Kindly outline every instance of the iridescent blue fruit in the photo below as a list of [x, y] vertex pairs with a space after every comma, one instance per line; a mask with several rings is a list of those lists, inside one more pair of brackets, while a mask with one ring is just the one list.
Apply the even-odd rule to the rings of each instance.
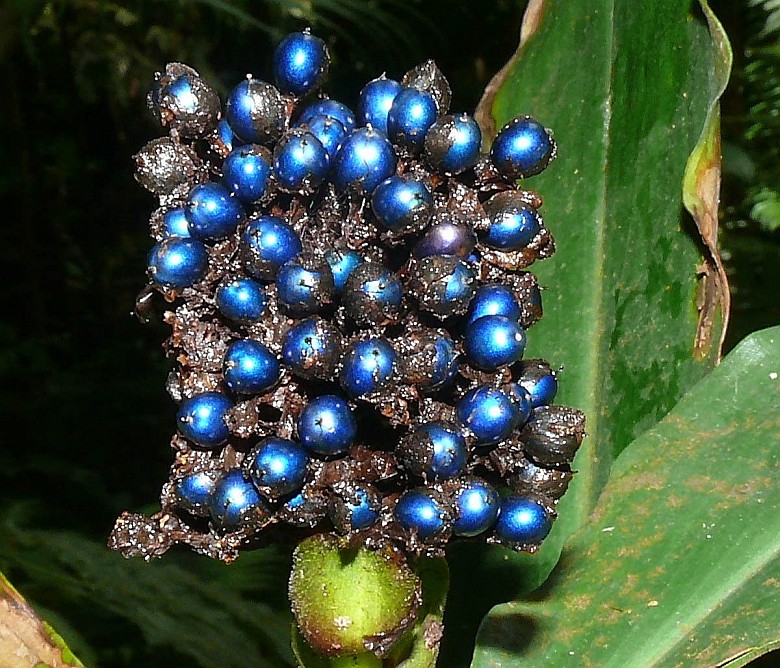
[[503, 542], [524, 545], [537, 545], [542, 542], [552, 527], [553, 517], [539, 502], [529, 498], [515, 497], [502, 498], [495, 528], [495, 535]]
[[518, 384], [526, 390], [529, 394], [533, 408], [537, 408], [552, 403], [557, 393], [558, 385], [556, 374], [544, 360], [529, 360], [523, 363]]
[[475, 320], [466, 326], [463, 342], [464, 350], [472, 365], [484, 371], [494, 371], [504, 366], [513, 364], [521, 359], [525, 350], [526, 338], [524, 330], [516, 321], [501, 315], [485, 315]]
[[259, 321], [266, 307], [267, 299], [263, 286], [255, 280], [248, 278], [233, 278], [222, 282], [217, 288], [215, 294], [215, 303], [217, 308], [224, 317], [241, 324], [249, 324]]
[[233, 402], [225, 395], [219, 392], [204, 392], [183, 400], [179, 406], [177, 413], [177, 422], [179, 431], [184, 437], [198, 445], [209, 448], [220, 446], [228, 439], [230, 433], [226, 421], [227, 414], [233, 407]]
[[349, 405], [340, 397], [333, 395], [320, 395], [309, 402], [300, 414], [298, 422], [298, 435], [303, 445], [310, 451], [323, 456], [331, 456], [344, 454], [354, 442], [357, 432], [357, 422]]
[[522, 178], [534, 175], [544, 170], [555, 156], [556, 146], [551, 134], [542, 124], [527, 115], [512, 120], [501, 129], [493, 142], [490, 152], [490, 157], [498, 172], [507, 178], [512, 179]]
[[317, 138], [310, 132], [301, 128], [292, 128], [284, 134], [274, 149], [273, 160], [273, 170], [274, 176], [281, 189], [290, 192], [302, 192], [311, 193], [323, 182], [329, 170], [330, 162], [329, 154]]
[[397, 165], [397, 156], [392, 145], [384, 134], [372, 128], [358, 128], [350, 133], [343, 141], [333, 161], [332, 178], [335, 185], [340, 191], [353, 190], [369, 196], [379, 184], [394, 173]]
[[498, 493], [490, 484], [479, 478], [470, 477], [462, 480], [458, 486], [454, 496], [454, 503], [456, 514], [452, 527], [453, 534], [458, 536], [471, 537], [481, 534], [491, 528], [495, 523], [499, 510], [500, 501]]
[[508, 286], [500, 284], [490, 284], [479, 287], [471, 300], [467, 314], [467, 326], [485, 315], [500, 315], [515, 321], [520, 319], [522, 311], [515, 294]]
[[411, 474], [431, 480], [450, 478], [461, 473], [467, 463], [468, 451], [465, 439], [456, 426], [445, 421], [437, 421], [421, 424], [399, 444], [399, 456], [402, 464]]
[[436, 535], [446, 530], [449, 514], [440, 501], [432, 496], [431, 492], [423, 488], [407, 490], [398, 500], [394, 509], [394, 516], [396, 520], [404, 529], [415, 534], [423, 541]]
[[186, 214], [186, 209], [182, 207], [177, 207], [166, 212], [163, 217], [162, 226], [162, 232], [164, 237], [168, 238], [172, 237], [187, 238], [191, 236], [189, 230]]
[[394, 175], [381, 182], [373, 192], [371, 199], [372, 211], [381, 225], [386, 229], [394, 233], [416, 232], [424, 228], [431, 218], [433, 211], [433, 197], [427, 186], [421, 181], [411, 176], [402, 176]]
[[388, 114], [387, 121], [388, 137], [396, 144], [414, 150], [422, 149], [427, 132], [437, 119], [438, 109], [434, 98], [430, 93], [414, 88], [404, 88], [394, 99]]
[[431, 374], [429, 380], [419, 384], [421, 388], [428, 391], [440, 388], [448, 383], [454, 378], [457, 373], [459, 366], [458, 360], [459, 354], [453, 342], [449, 337], [438, 335], [434, 341], [434, 358], [433, 369]]
[[149, 276], [155, 284], [166, 288], [181, 289], [191, 286], [201, 280], [205, 275], [208, 268], [208, 251], [202, 242], [192, 239], [173, 237], [164, 240], [154, 246], [150, 251], [147, 264]]
[[238, 469], [230, 469], [217, 482], [209, 500], [209, 508], [212, 520], [218, 528], [229, 530], [263, 519], [269, 514], [270, 510], [269, 506], [252, 483], [244, 478], [243, 473]]
[[491, 216], [489, 228], [479, 236], [486, 246], [505, 251], [518, 250], [527, 246], [539, 233], [542, 227], [542, 219], [536, 209], [529, 205], [515, 205], [501, 208]]
[[430, 330], [426, 332], [414, 335], [414, 339], [417, 344], [415, 350], [402, 358], [404, 382], [415, 386], [423, 392], [431, 392], [439, 389], [449, 383], [457, 374], [459, 366], [459, 353], [450, 337], [444, 333], [434, 330]]
[[415, 263], [410, 276], [410, 292], [418, 301], [421, 309], [432, 313], [442, 318], [465, 313], [477, 287], [475, 270], [456, 256], [433, 255], [423, 258]]
[[178, 506], [186, 510], [199, 514], [205, 510], [216, 483], [216, 476], [213, 472], [207, 471], [200, 471], [189, 474], [177, 479], [173, 484], [173, 490], [176, 500]]
[[424, 140], [424, 154], [427, 161], [434, 169], [447, 175], [459, 174], [474, 166], [479, 158], [482, 136], [477, 122], [466, 113], [455, 116], [451, 115], [440, 117], [429, 129]]
[[379, 519], [381, 507], [381, 497], [375, 488], [364, 483], [348, 483], [334, 487], [335, 493], [329, 504], [329, 514], [334, 525], [340, 533], [345, 533], [365, 529], [372, 525]]
[[328, 511], [328, 500], [323, 492], [305, 486], [302, 490], [287, 500], [278, 510], [278, 516], [283, 522], [299, 528], [313, 528], [324, 519]]
[[351, 397], [358, 397], [380, 391], [389, 385], [393, 377], [397, 355], [391, 344], [383, 337], [374, 337], [353, 342], [348, 348], [342, 360], [342, 367], [339, 380], [342, 387]]
[[300, 238], [293, 228], [283, 220], [274, 216], [263, 215], [249, 221], [241, 234], [239, 253], [245, 269], [252, 276], [261, 280], [274, 280], [281, 266], [296, 257], [303, 250]]
[[413, 257], [420, 259], [434, 255], [451, 255], [463, 259], [469, 258], [476, 244], [476, 238], [470, 226], [463, 223], [450, 220], [441, 220], [430, 227], [425, 234], [416, 244], [413, 249]]
[[316, 137], [326, 151], [330, 160], [334, 158], [337, 151], [342, 142], [348, 133], [343, 124], [335, 118], [324, 115], [315, 115], [309, 119], [304, 126], [310, 133]]
[[357, 323], [361, 325], [381, 324], [394, 321], [399, 317], [403, 296], [403, 289], [397, 276], [383, 265], [377, 262], [364, 262], [351, 273], [344, 287], [342, 301], [348, 315]]
[[458, 418], [475, 436], [478, 445], [489, 445], [497, 443], [510, 435], [520, 422], [521, 418], [521, 407], [506, 392], [487, 386], [479, 386], [466, 393], [456, 406]]
[[370, 125], [388, 135], [387, 122], [388, 114], [394, 100], [403, 87], [399, 82], [382, 76], [366, 83], [360, 93], [357, 108], [357, 115], [359, 123], [365, 126]]
[[226, 118], [235, 135], [244, 143], [253, 143], [266, 144], [275, 140], [282, 134], [285, 124], [286, 106], [278, 90], [269, 83], [254, 78], [247, 78], [232, 89], [226, 101]]
[[301, 445], [290, 440], [277, 437], [269, 437], [259, 442], [248, 456], [247, 470], [250, 478], [254, 484], [263, 494], [273, 499], [299, 491], [305, 481], [309, 459], [307, 453]]
[[330, 250], [325, 253], [325, 258], [329, 265], [334, 279], [334, 286], [336, 293], [341, 293], [347, 280], [351, 274], [363, 261], [360, 255], [356, 252], [352, 250], [344, 248], [345, 249], [334, 249]]
[[282, 265], [276, 278], [277, 295], [280, 306], [292, 315], [299, 316], [310, 315], [321, 311], [330, 303], [335, 292], [333, 278], [328, 265], [324, 260], [308, 254], [304, 253]]
[[274, 51], [272, 63], [273, 80], [280, 91], [298, 96], [302, 96], [320, 87], [327, 76], [330, 60], [327, 48], [324, 41], [304, 31], [291, 33], [280, 42]]
[[307, 123], [315, 116], [322, 115], [334, 118], [342, 124], [348, 133], [355, 129], [356, 125], [356, 121], [354, 113], [344, 104], [335, 100], [327, 98], [313, 103], [307, 106], [297, 118], [296, 123], [299, 125]]
[[223, 118], [218, 122], [216, 130], [216, 135], [212, 140], [212, 146], [222, 156], [229, 154], [236, 147], [242, 143], [235, 134], [226, 119]]
[[263, 197], [267, 190], [271, 173], [271, 157], [268, 149], [256, 144], [248, 144], [234, 149], [223, 162], [223, 184], [234, 196], [243, 202], [253, 202]]
[[238, 394], [255, 394], [263, 392], [271, 387], [278, 381], [280, 374], [280, 364], [274, 355], [268, 348], [258, 341], [250, 339], [240, 339], [230, 344], [227, 348], [224, 359], [224, 377], [225, 383], [230, 390]]
[[317, 316], [313, 316], [297, 323], [288, 330], [283, 341], [282, 358], [285, 365], [296, 375], [306, 378], [318, 378], [331, 381], [341, 354], [341, 335], [335, 326], [329, 321]]
[[225, 187], [218, 183], [211, 182], [197, 185], [190, 191], [186, 213], [190, 234], [195, 238], [211, 240], [227, 237], [235, 231], [238, 225], [245, 220], [246, 214], [241, 204]]
[[214, 89], [200, 77], [196, 71], [189, 67], [180, 63], [168, 63], [164, 73], [158, 73], [154, 88], [147, 100], [163, 125], [168, 127], [181, 137], [192, 138], [199, 137], [213, 130], [219, 117], [220, 101]]

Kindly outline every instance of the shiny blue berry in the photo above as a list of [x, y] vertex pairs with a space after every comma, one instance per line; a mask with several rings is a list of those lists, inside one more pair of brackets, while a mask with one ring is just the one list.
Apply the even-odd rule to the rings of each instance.
[[235, 529], [243, 525], [257, 521], [261, 521], [269, 515], [270, 509], [267, 503], [259, 493], [257, 489], [243, 474], [240, 469], [230, 469], [217, 482], [209, 500], [209, 508], [212, 520], [218, 528], [228, 530]]
[[305, 486], [302, 490], [287, 500], [278, 510], [278, 518], [287, 524], [301, 528], [314, 528], [326, 517], [328, 510], [328, 499], [322, 491], [314, 489], [310, 486]]
[[226, 237], [233, 233], [239, 224], [245, 220], [245, 212], [240, 202], [223, 186], [217, 183], [211, 182], [197, 185], [190, 191], [186, 213], [190, 232], [192, 236], [201, 239], [218, 239]]
[[512, 205], [501, 208], [491, 216], [489, 228], [479, 236], [487, 247], [507, 251], [518, 250], [527, 246], [535, 238], [542, 228], [542, 218], [535, 209], [529, 205]]
[[360, 93], [357, 108], [357, 117], [361, 125], [365, 126], [370, 125], [388, 135], [387, 122], [388, 114], [395, 98], [403, 88], [399, 82], [388, 78], [383, 75], [366, 84]]
[[531, 117], [526, 116], [513, 119], [502, 128], [494, 140], [490, 152], [490, 157], [498, 172], [507, 178], [512, 179], [522, 178], [534, 175], [544, 170], [554, 157], [556, 148], [550, 132], [542, 125]]
[[226, 119], [223, 118], [218, 122], [216, 130], [216, 135], [212, 140], [212, 147], [222, 156], [227, 155], [242, 143], [235, 134]]
[[394, 509], [394, 516], [396, 520], [404, 529], [415, 534], [423, 541], [436, 535], [446, 530], [449, 514], [441, 502], [425, 489], [414, 489], [405, 492], [398, 500]]
[[372, 128], [358, 128], [350, 133], [343, 141], [333, 161], [332, 178], [337, 188], [342, 191], [350, 189], [368, 195], [383, 181], [394, 173], [397, 165], [397, 156], [392, 145], [384, 134]]
[[148, 273], [154, 283], [163, 287], [178, 289], [189, 287], [201, 280], [205, 275], [208, 268], [208, 251], [202, 243], [194, 239], [173, 237], [164, 240], [154, 246], [151, 250], [148, 257]]
[[215, 294], [215, 303], [217, 308], [222, 315], [230, 320], [243, 324], [250, 324], [258, 321], [264, 312], [267, 302], [267, 297], [263, 286], [253, 279], [247, 278], [237, 278], [224, 281], [217, 288]]
[[210, 448], [222, 445], [228, 438], [230, 433], [226, 422], [227, 414], [233, 407], [233, 402], [221, 392], [202, 392], [184, 400], [180, 404], [177, 414], [178, 429], [184, 437], [198, 445]]
[[319, 141], [327, 153], [330, 161], [334, 158], [337, 151], [348, 132], [342, 123], [336, 119], [325, 115], [315, 115], [309, 119], [307, 123], [303, 126]]
[[388, 136], [395, 144], [406, 147], [412, 150], [418, 150], [422, 148], [427, 132], [437, 119], [438, 109], [434, 98], [430, 93], [414, 88], [404, 88], [395, 98], [388, 113], [387, 124]]
[[188, 224], [186, 213], [186, 209], [182, 207], [177, 207], [166, 212], [163, 217], [162, 226], [162, 232], [165, 238], [173, 237], [186, 238], [190, 238], [190, 234]]
[[329, 170], [330, 158], [327, 151], [316, 137], [310, 132], [301, 128], [292, 128], [282, 137], [275, 147], [273, 157], [273, 174], [280, 188], [288, 192], [303, 192], [310, 193], [322, 183]]
[[450, 478], [461, 473], [467, 463], [468, 451], [465, 439], [456, 426], [444, 421], [437, 421], [422, 424], [403, 440], [398, 449], [401, 464], [413, 475], [424, 477], [429, 480]]
[[428, 391], [435, 390], [449, 383], [456, 376], [459, 366], [458, 359], [459, 355], [452, 340], [448, 336], [437, 335], [433, 342], [434, 351], [432, 371], [428, 379], [420, 384], [421, 389]]
[[230, 390], [238, 394], [256, 394], [266, 391], [278, 381], [280, 374], [280, 365], [276, 358], [268, 348], [258, 341], [250, 339], [241, 339], [231, 343], [227, 348], [224, 359], [224, 377], [225, 383]]
[[209, 471], [199, 471], [184, 476], [174, 481], [173, 486], [173, 490], [176, 500], [178, 506], [192, 512], [199, 514], [206, 508], [210, 497], [215, 487], [216, 479], [215, 474]]
[[427, 186], [421, 181], [411, 176], [403, 176], [393, 175], [379, 184], [373, 192], [371, 198], [372, 211], [381, 225], [386, 229], [394, 233], [414, 232], [423, 229], [430, 219], [433, 212], [433, 197]]
[[464, 350], [471, 364], [484, 371], [494, 371], [501, 367], [513, 364], [521, 359], [525, 350], [526, 338], [524, 330], [516, 321], [500, 315], [485, 315], [468, 324], [466, 328], [463, 342]]
[[251, 276], [261, 280], [274, 280], [281, 266], [296, 257], [302, 250], [301, 238], [290, 225], [281, 219], [274, 216], [263, 215], [249, 221], [241, 235], [239, 253], [245, 269]]
[[313, 103], [307, 106], [298, 117], [296, 121], [297, 125], [306, 124], [315, 116], [322, 115], [334, 118], [342, 124], [348, 133], [355, 129], [356, 125], [356, 121], [355, 116], [351, 109], [342, 103], [332, 99], [327, 98]]
[[477, 287], [476, 275], [474, 269], [455, 256], [434, 255], [423, 258], [414, 264], [410, 278], [410, 292], [418, 301], [421, 309], [432, 313], [442, 318], [465, 313]]
[[147, 100], [163, 125], [168, 127], [180, 137], [195, 138], [213, 130], [217, 124], [221, 105], [216, 91], [191, 68], [181, 63], [167, 63], [164, 73], [158, 73], [155, 87]]
[[465, 478], [458, 487], [454, 497], [454, 503], [456, 515], [452, 528], [453, 534], [458, 536], [471, 537], [478, 535], [488, 530], [494, 525], [499, 511], [500, 503], [499, 495], [490, 484], [479, 478]]
[[426, 135], [424, 143], [424, 154], [427, 161], [432, 167], [441, 173], [448, 175], [459, 174], [474, 166], [479, 158], [482, 137], [480, 129], [476, 121], [466, 113], [458, 115], [441, 116], [429, 129]]
[[261, 199], [266, 192], [269, 184], [271, 173], [271, 158], [268, 150], [256, 144], [248, 144], [234, 149], [223, 162], [223, 176], [222, 181], [226, 188], [237, 198], [243, 202], [251, 202]]
[[306, 477], [309, 458], [303, 447], [299, 444], [287, 439], [276, 437], [269, 437], [258, 443], [249, 455], [247, 468], [250, 479], [261, 492], [270, 498], [276, 498], [297, 492], [302, 488]]
[[358, 397], [380, 391], [387, 387], [393, 378], [397, 355], [391, 344], [384, 337], [374, 337], [354, 342], [347, 350], [342, 360], [342, 367], [339, 379], [342, 387], [351, 397]]
[[524, 545], [536, 545], [540, 544], [552, 528], [553, 517], [539, 502], [529, 498], [515, 497], [502, 498], [495, 528], [495, 536], [503, 542]]
[[471, 300], [467, 314], [467, 326], [485, 315], [500, 315], [515, 321], [520, 319], [522, 311], [515, 294], [508, 286], [500, 284], [490, 284], [479, 287]]
[[464, 223], [445, 219], [431, 226], [420, 240], [415, 244], [412, 253], [415, 258], [420, 259], [434, 255], [449, 255], [464, 259], [468, 258], [476, 245], [476, 238], [470, 226]]
[[280, 91], [298, 96], [302, 96], [320, 87], [327, 75], [330, 61], [328, 51], [324, 41], [306, 32], [295, 32], [288, 35], [279, 43], [274, 52], [272, 62], [272, 69], [274, 82]]
[[327, 262], [314, 256], [306, 254], [302, 254], [283, 265], [276, 276], [277, 297], [281, 307], [292, 315], [299, 316], [311, 315], [324, 309], [327, 304], [331, 303], [335, 289], [332, 275]]
[[350, 448], [354, 441], [357, 433], [357, 423], [351, 408], [343, 399], [334, 395], [320, 395], [309, 402], [300, 414], [298, 422], [298, 436], [304, 446], [310, 451], [323, 456], [342, 455]]
[[528, 360], [521, 365], [521, 373], [518, 384], [526, 390], [529, 394], [533, 408], [551, 404], [557, 394], [558, 384], [556, 374], [544, 360]]
[[371, 486], [364, 483], [345, 483], [334, 486], [334, 494], [329, 505], [329, 514], [334, 525], [340, 533], [347, 533], [364, 529], [372, 525], [379, 519], [381, 507], [381, 497], [377, 490]]
[[508, 437], [521, 421], [521, 406], [506, 393], [488, 386], [479, 386], [466, 393], [456, 406], [457, 415], [463, 425], [471, 431], [476, 438], [478, 445], [492, 445]]
[[258, 79], [248, 78], [232, 89], [226, 101], [226, 118], [235, 135], [244, 143], [252, 143], [267, 144], [277, 139], [282, 133], [285, 124], [286, 106], [278, 90], [272, 85]]
[[285, 366], [298, 376], [305, 378], [319, 378], [323, 380], [328, 380], [332, 379], [341, 354], [341, 335], [334, 325], [329, 321], [317, 316], [313, 316], [297, 323], [288, 330], [283, 340], [282, 357]]
[[403, 289], [397, 276], [383, 265], [377, 262], [365, 262], [358, 266], [350, 275], [344, 287], [342, 301], [348, 315], [357, 323], [361, 325], [381, 324], [394, 321], [398, 319], [403, 298]]
[[347, 280], [351, 274], [363, 261], [358, 253], [349, 249], [331, 249], [325, 253], [325, 258], [331, 270], [334, 281], [334, 286], [336, 293], [341, 293]]

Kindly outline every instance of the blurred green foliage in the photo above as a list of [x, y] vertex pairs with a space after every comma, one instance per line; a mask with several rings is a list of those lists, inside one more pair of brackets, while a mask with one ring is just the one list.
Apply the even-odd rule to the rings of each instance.
[[[0, 455], [0, 568], [62, 633], [89, 666], [246, 665], [290, 665], [285, 591], [290, 549], [277, 548], [246, 555], [230, 568], [178, 551], [153, 566], [125, 561], [105, 548], [106, 537], [119, 511], [153, 509], [168, 467], [174, 406], [163, 389], [168, 367], [160, 346], [168, 332], [161, 323], [142, 326], [131, 316], [135, 295], [144, 283], [145, 255], [150, 245], [145, 222], [155, 203], [133, 179], [131, 154], [160, 131], [145, 110], [145, 96], [155, 71], [174, 59], [193, 65], [224, 93], [247, 72], [266, 76], [274, 44], [287, 32], [308, 26], [328, 41], [334, 59], [328, 93], [353, 105], [362, 84], [385, 71], [394, 78], [424, 59], [434, 58], [453, 84], [453, 110], [473, 110], [486, 83], [514, 51], [524, 3], [498, 0], [487, 6], [475, 0], [0, 0], [0, 201], [3, 223], [0, 341], [0, 412], [5, 428]], [[722, 0], [712, 3], [735, 46], [735, 74], [723, 105], [725, 166], [723, 242], [734, 291], [734, 311], [729, 346], [754, 329], [780, 321], [775, 285], [780, 284], [780, 59], [780, 10], [775, 0]]]

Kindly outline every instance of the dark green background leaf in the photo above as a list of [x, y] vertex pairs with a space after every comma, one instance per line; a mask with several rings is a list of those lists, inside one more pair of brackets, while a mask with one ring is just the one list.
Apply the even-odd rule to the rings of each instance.
[[[544, 197], [543, 215], [556, 240], [556, 255], [531, 267], [544, 287], [544, 318], [529, 331], [527, 357], [540, 356], [561, 367], [559, 403], [576, 406], [585, 412], [587, 437], [575, 461], [576, 477], [559, 506], [560, 516], [539, 554], [532, 557], [470, 547], [451, 553], [454, 586], [449, 629], [469, 628], [463, 610], [477, 610], [540, 586], [556, 563], [564, 540], [586, 520], [607, 479], [614, 458], [628, 443], [667, 413], [688, 388], [709, 371], [717, 358], [717, 344], [704, 357], [693, 354], [699, 318], [697, 307], [700, 267], [709, 257], [692, 220], [683, 210], [683, 177], [690, 155], [702, 137], [728, 76], [728, 53], [718, 47], [725, 38], [717, 24], [709, 24], [697, 1], [677, 0], [640, 3], [623, 0], [558, 3], [536, 0], [527, 9], [520, 48], [486, 94], [481, 106], [483, 122], [488, 112], [498, 127], [514, 116], [530, 114], [553, 130], [559, 149], [558, 159], [543, 173], [525, 182]], [[501, 583], [474, 591], [463, 582], [478, 567], [487, 581]], [[712, 341], [719, 342], [722, 321], [716, 312]]]
[[487, 618], [480, 633], [473, 668], [524, 666], [579, 665], [626, 667], [689, 666], [742, 665], [780, 643], [780, 488], [777, 484], [780, 460], [780, 327], [758, 332], [739, 345], [710, 376], [699, 383], [659, 425], [632, 443], [618, 459], [609, 482], [587, 526], [573, 537], [549, 583], [527, 601], [498, 606]]

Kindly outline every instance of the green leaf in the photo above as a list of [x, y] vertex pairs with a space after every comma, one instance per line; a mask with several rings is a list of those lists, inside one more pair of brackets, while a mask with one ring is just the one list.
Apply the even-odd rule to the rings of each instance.
[[[716, 247], [719, 170], [718, 100], [727, 82], [731, 56], [723, 30], [704, 4], [690, 0], [553, 2], [532, 0], [525, 14], [519, 50], [489, 86], [477, 114], [486, 133], [515, 116], [530, 114], [555, 132], [559, 156], [545, 172], [523, 183], [544, 196], [543, 215], [556, 240], [556, 255], [531, 266], [544, 289], [544, 318], [528, 332], [527, 357], [542, 357], [561, 369], [559, 402], [585, 411], [587, 437], [573, 465], [578, 474], [559, 505], [559, 519], [538, 554], [530, 556], [469, 546], [450, 552], [454, 586], [445, 623], [458, 639], [466, 638], [475, 616], [494, 603], [537, 588], [555, 566], [565, 539], [586, 521], [606, 481], [614, 459], [628, 443], [664, 416], [696, 381], [708, 373], [718, 359], [728, 293]], [[466, 583], [477, 568], [486, 584], [476, 595]], [[683, 193], [695, 219], [684, 211]]]
[[486, 619], [479, 636], [473, 667], [547, 666], [568, 664], [625, 667], [741, 665], [780, 644], [780, 488], [777, 483], [780, 460], [780, 331], [779, 327], [755, 333], [738, 346], [711, 375], [699, 383], [661, 423], [632, 443], [618, 459], [609, 482], [587, 526], [574, 536], [549, 584], [530, 600], [498, 606]]
[[[78, 622], [105, 626], [112, 615], [121, 618], [120, 628], [141, 632], [146, 645], [156, 648], [171, 648], [188, 659], [193, 666], [235, 668], [249, 665], [259, 668], [292, 665], [293, 659], [289, 647], [290, 612], [277, 612], [261, 600], [251, 600], [249, 595], [268, 596], [271, 585], [268, 580], [271, 573], [280, 570], [281, 564], [275, 564], [274, 550], [259, 550], [245, 554], [234, 564], [228, 566], [193, 555], [171, 553], [162, 561], [127, 560], [107, 548], [74, 533], [19, 529], [9, 524], [0, 524], [0, 561], [8, 571], [13, 572], [20, 587], [24, 576], [30, 583], [24, 590], [31, 599], [54, 600], [58, 610], [89, 638], [91, 630]], [[116, 651], [128, 641], [120, 634], [111, 640]], [[91, 614], [75, 621], [70, 615], [78, 615], [86, 602]], [[242, 582], [253, 577], [254, 584]], [[239, 590], [247, 590], [247, 595], [241, 596]]]

